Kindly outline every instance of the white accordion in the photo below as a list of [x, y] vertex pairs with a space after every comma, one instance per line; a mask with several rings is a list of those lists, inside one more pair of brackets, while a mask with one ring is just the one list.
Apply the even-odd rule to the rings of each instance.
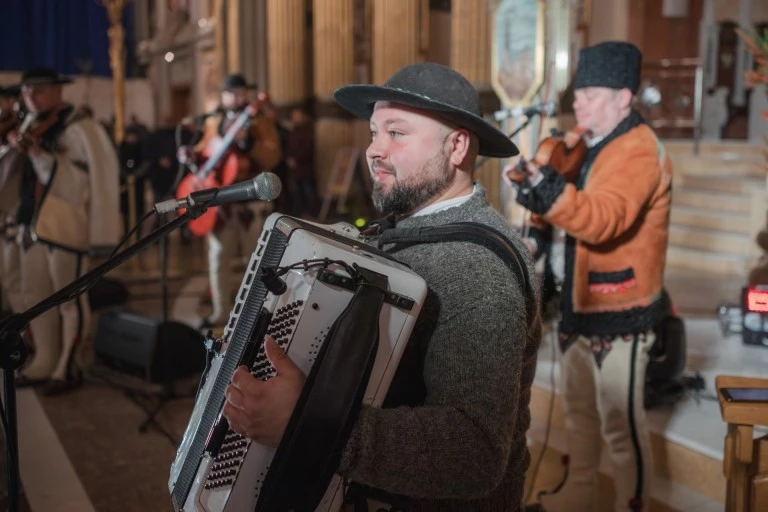
[[[170, 472], [169, 487], [174, 508], [179, 511], [254, 511], [309, 510], [336, 512], [342, 507], [344, 489], [342, 479], [334, 474], [350, 429], [361, 404], [377, 407], [383, 402], [428, 290], [422, 278], [383, 252], [363, 242], [355, 228], [347, 224], [318, 225], [276, 213], [269, 216], [247, 268], [223, 337], [209, 344], [213, 357]], [[239, 365], [248, 365], [253, 375], [265, 381], [275, 373], [264, 353], [263, 342], [266, 334], [271, 335], [308, 377], [304, 389], [278, 449], [268, 448], [231, 431], [221, 413], [225, 402], [225, 390]]]

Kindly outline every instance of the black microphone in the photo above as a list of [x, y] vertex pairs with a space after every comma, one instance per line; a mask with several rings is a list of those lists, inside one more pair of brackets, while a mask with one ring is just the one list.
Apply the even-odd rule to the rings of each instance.
[[506, 109], [502, 109], [494, 113], [492, 117], [496, 121], [501, 121], [508, 118], [522, 115], [529, 117], [539, 114], [550, 116], [554, 115], [556, 108], [556, 103], [553, 101], [549, 101], [544, 103], [535, 104], [528, 107], [515, 107]]
[[281, 192], [282, 186], [280, 179], [275, 173], [265, 172], [260, 174], [254, 179], [236, 183], [225, 187], [204, 189], [190, 194], [184, 199], [170, 199], [155, 204], [154, 209], [157, 214], [169, 213], [178, 209], [193, 207], [200, 205], [209, 207], [232, 203], [256, 200], [271, 201], [277, 198]]

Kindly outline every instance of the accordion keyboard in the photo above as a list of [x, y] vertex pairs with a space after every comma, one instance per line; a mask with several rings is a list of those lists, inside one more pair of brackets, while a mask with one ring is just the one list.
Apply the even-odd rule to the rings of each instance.
[[[246, 364], [257, 379], [266, 380], [274, 376], [274, 370], [264, 352], [263, 341], [267, 335], [272, 337], [305, 374], [309, 374], [336, 320], [350, 303], [353, 293], [351, 274], [355, 265], [387, 277], [388, 287], [379, 318], [379, 344], [363, 401], [365, 405], [378, 406], [382, 402], [426, 295], [426, 285], [421, 278], [406, 267], [354, 237], [354, 228], [315, 225], [279, 214], [272, 214], [265, 223], [264, 230], [247, 268], [231, 315], [200, 391], [170, 472], [169, 485], [174, 508], [180, 511], [229, 511], [256, 510], [261, 490], [277, 450], [259, 444], [229, 430], [222, 415], [226, 389], [237, 366]], [[335, 512], [341, 505], [341, 480], [335, 476], [318, 510]], [[266, 272], [277, 270], [284, 288], [278, 292], [266, 286]]]

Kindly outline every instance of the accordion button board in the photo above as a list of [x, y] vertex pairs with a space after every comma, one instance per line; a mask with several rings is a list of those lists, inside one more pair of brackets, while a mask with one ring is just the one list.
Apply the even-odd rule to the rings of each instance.
[[[421, 309], [427, 290], [426, 282], [409, 268], [361, 239], [356, 229], [348, 224], [322, 225], [275, 213], [268, 217], [239, 289], [234, 307], [221, 339], [209, 344], [216, 347], [183, 437], [170, 471], [169, 488], [174, 508], [179, 511], [231, 512], [268, 510], [259, 498], [279, 450], [266, 447], [230, 430], [222, 415], [226, 389], [235, 370], [245, 363], [255, 378], [266, 380], [274, 376], [274, 370], [264, 353], [263, 342], [266, 335], [271, 336], [306, 375], [312, 370], [335, 322], [350, 304], [361, 269], [386, 277], [387, 286], [378, 318], [379, 325], [375, 359], [361, 403], [375, 408], [382, 403]], [[343, 500], [343, 486], [340, 477], [333, 475], [324, 494], [314, 509], [319, 512], [338, 512]], [[301, 496], [302, 488], [294, 491]]]

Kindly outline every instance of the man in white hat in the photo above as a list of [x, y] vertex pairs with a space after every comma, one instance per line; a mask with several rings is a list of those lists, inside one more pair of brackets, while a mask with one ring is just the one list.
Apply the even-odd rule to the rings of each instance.
[[[119, 188], [119, 167], [114, 146], [104, 129], [93, 120], [80, 116], [73, 106], [62, 101], [62, 85], [72, 81], [47, 68], [32, 68], [22, 74], [21, 93], [28, 112], [36, 118], [29, 131], [10, 133], [9, 139], [17, 151], [25, 155], [25, 171], [22, 181], [21, 203], [18, 210], [19, 242], [22, 247], [22, 290], [27, 309], [73, 281], [87, 271], [91, 251], [114, 247], [120, 239]], [[18, 386], [41, 385], [43, 394], [57, 394], [76, 388], [81, 382], [81, 373], [74, 360], [75, 348], [88, 332], [90, 313], [87, 295], [83, 294], [78, 299], [62, 304], [31, 321], [31, 328], [35, 351], [34, 356], [17, 379]]]

